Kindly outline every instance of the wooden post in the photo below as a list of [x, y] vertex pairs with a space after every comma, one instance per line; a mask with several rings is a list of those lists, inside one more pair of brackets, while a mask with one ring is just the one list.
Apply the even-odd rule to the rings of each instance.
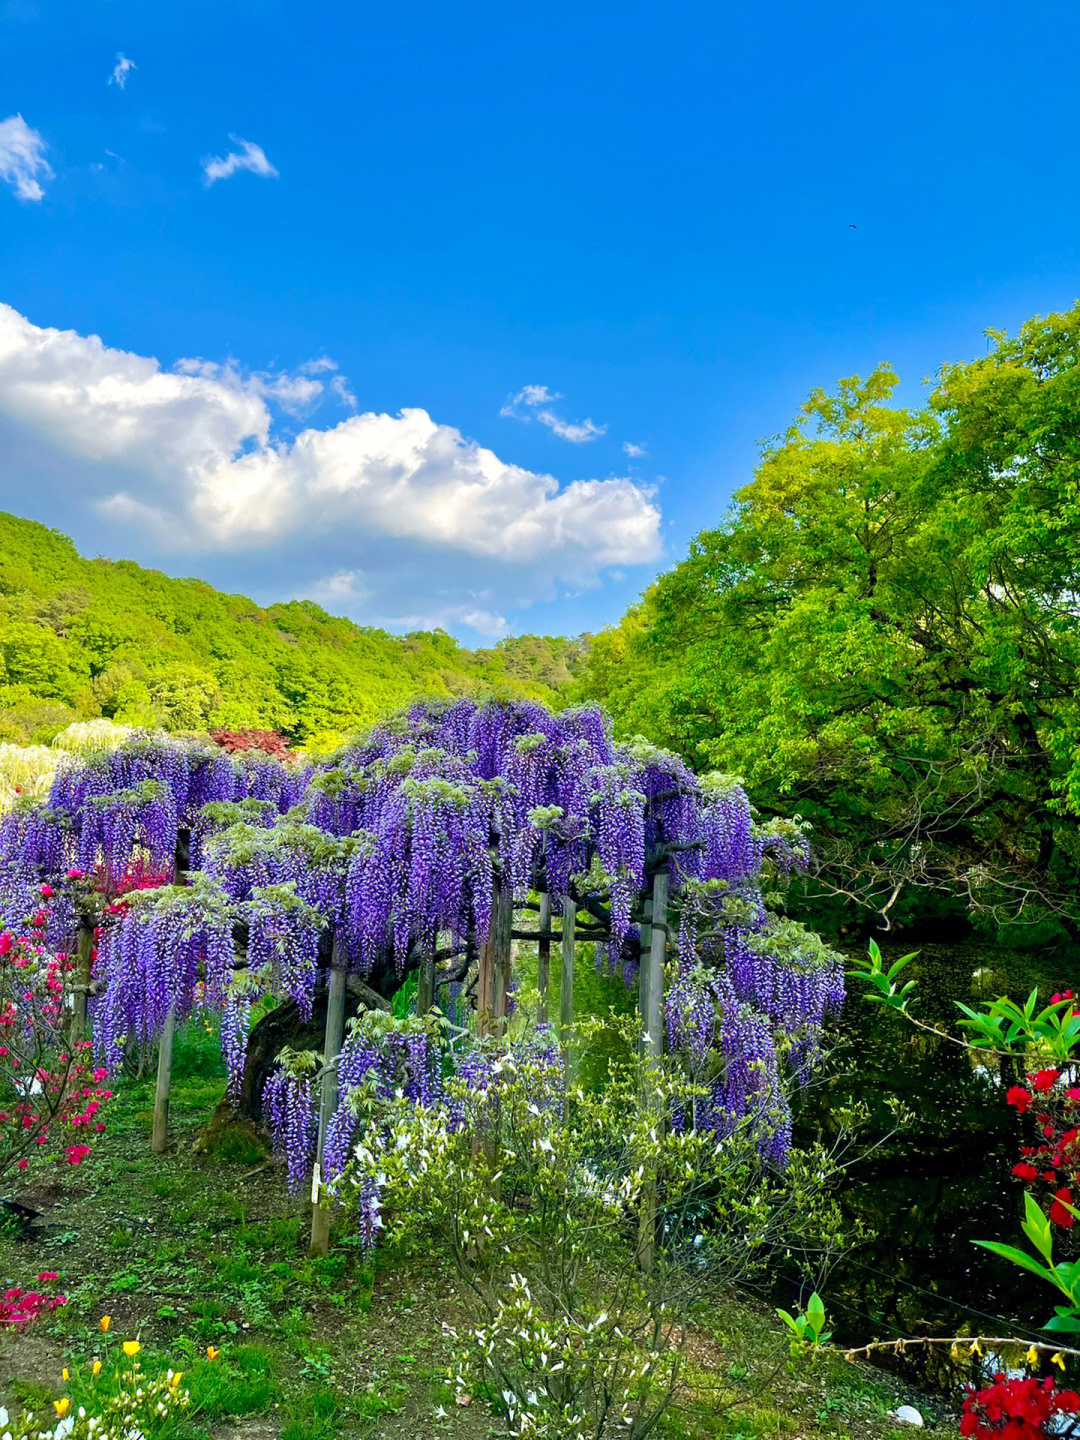
[[418, 1015], [426, 1015], [430, 1010], [434, 1002], [435, 980], [435, 963], [433, 954], [427, 954], [423, 958], [419, 969], [416, 1008]]
[[639, 1053], [644, 1054], [644, 1035], [647, 1029], [647, 1019], [649, 1011], [649, 987], [651, 952], [651, 934], [652, 898], [645, 902], [645, 914], [640, 926], [639, 993], [639, 1015], [641, 1023], [641, 1033], [638, 1044]]
[[329, 1247], [330, 1211], [319, 1203], [326, 1132], [338, 1101], [338, 1085], [337, 1064], [343, 1044], [346, 985], [346, 969], [344, 945], [335, 931], [328, 982], [328, 998], [321, 1083], [316, 1159], [312, 1187], [312, 1219], [310, 1253], [315, 1256], [327, 1255]]
[[648, 989], [645, 1028], [649, 1038], [645, 1051], [655, 1059], [661, 1055], [663, 1046], [664, 1004], [664, 972], [667, 932], [669, 885], [669, 874], [666, 866], [656, 873], [653, 880], [652, 911], [650, 929], [650, 947], [648, 965]]
[[576, 946], [576, 902], [568, 897], [563, 900], [561, 952], [560, 1033], [560, 1043], [563, 1051], [564, 1061], [569, 1070], [570, 1054], [573, 1037], [573, 1002], [574, 962]]
[[87, 1026], [88, 992], [91, 981], [92, 955], [94, 936], [93, 925], [85, 918], [79, 922], [76, 976], [72, 999], [71, 1042], [73, 1047], [85, 1037]]
[[538, 1023], [547, 1023], [549, 1010], [550, 986], [550, 954], [551, 902], [550, 895], [546, 892], [541, 895], [538, 926], [541, 933], [538, 943], [538, 988], [539, 992], [538, 1015]]
[[513, 917], [513, 894], [509, 881], [503, 880], [499, 885], [496, 896], [492, 980], [492, 1020], [495, 1034], [501, 1038], [506, 1035], [509, 996], [511, 977], [511, 953]]
[[500, 903], [501, 880], [496, 876], [487, 936], [480, 953], [476, 991], [476, 1025], [478, 1038], [486, 1038], [490, 1032], [493, 1010], [494, 988], [494, 975], [496, 964], [496, 935]]
[[165, 1153], [167, 1148], [169, 1110], [171, 1086], [171, 1073], [176, 1017], [175, 1004], [168, 1009], [159, 1043], [151, 1148], [153, 1153], [160, 1155]]
[[[665, 864], [655, 875], [653, 882], [649, 953], [648, 957], [647, 1006], [644, 1022], [647, 1039], [643, 1039], [643, 1052], [651, 1068], [657, 1066], [663, 1050], [664, 1000], [664, 969], [667, 938], [669, 874]], [[656, 1185], [654, 1176], [647, 1179], [643, 1189], [639, 1236], [639, 1266], [643, 1272], [650, 1273], [654, 1265], [657, 1206]], [[657, 1124], [663, 1124], [663, 1117], [658, 1115]]]

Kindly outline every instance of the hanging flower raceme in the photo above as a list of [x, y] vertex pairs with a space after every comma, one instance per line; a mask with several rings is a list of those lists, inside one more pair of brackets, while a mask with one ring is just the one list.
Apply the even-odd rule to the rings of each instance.
[[279, 1066], [266, 1080], [262, 1094], [262, 1112], [272, 1136], [275, 1152], [286, 1159], [289, 1189], [297, 1193], [303, 1190], [313, 1164], [317, 1130], [315, 1114], [316, 1093], [311, 1071], [290, 1067], [290, 1062], [297, 1058], [284, 1050], [279, 1058]]
[[218, 884], [208, 877], [196, 876], [191, 887], [168, 887], [144, 894], [109, 931], [100, 952], [102, 991], [92, 1009], [95, 1045], [103, 1063], [111, 1067], [119, 1063], [126, 1037], [148, 1046], [159, 1033], [171, 1008], [181, 1022], [198, 1007], [218, 1012], [224, 1007], [232, 978], [235, 954], [233, 932], [238, 910]]

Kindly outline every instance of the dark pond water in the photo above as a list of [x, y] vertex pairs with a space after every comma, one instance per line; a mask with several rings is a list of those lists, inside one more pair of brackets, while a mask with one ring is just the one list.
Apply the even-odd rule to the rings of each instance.
[[[841, 1046], [835, 1058], [845, 1071], [821, 1091], [808, 1096], [798, 1115], [803, 1132], [829, 1134], [836, 1110], [855, 1097], [871, 1107], [861, 1143], [882, 1142], [853, 1166], [841, 1184], [840, 1201], [846, 1218], [867, 1232], [828, 1277], [826, 1285], [834, 1331], [841, 1343], [862, 1344], [871, 1338], [973, 1333], [1035, 1336], [1053, 1310], [1053, 1294], [1035, 1278], [972, 1244], [977, 1238], [1021, 1243], [1022, 1186], [1010, 1176], [1020, 1142], [1015, 1112], [1005, 1104], [1004, 1091], [1017, 1078], [1007, 1063], [977, 1066], [963, 1049], [921, 1036], [898, 1017], [851, 994], [841, 1020]], [[1080, 961], [1076, 954], [1030, 955], [973, 942], [923, 945], [909, 972], [918, 982], [920, 1017], [954, 1027], [957, 999], [970, 1004], [1005, 992], [1022, 999], [1036, 984], [1044, 991], [1078, 985]], [[889, 1097], [898, 1097], [908, 1112], [897, 1127], [886, 1107]], [[890, 947], [888, 959], [914, 947]]]

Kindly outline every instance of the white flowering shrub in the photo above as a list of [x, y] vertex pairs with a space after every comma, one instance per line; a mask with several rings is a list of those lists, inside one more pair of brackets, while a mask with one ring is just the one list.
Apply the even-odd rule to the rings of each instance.
[[361, 1136], [337, 1189], [364, 1229], [376, 1199], [383, 1224], [395, 1238], [437, 1239], [452, 1261], [468, 1323], [451, 1332], [454, 1361], [451, 1379], [458, 1392], [485, 1397], [504, 1413], [510, 1434], [542, 1440], [594, 1440], [650, 1434], [677, 1388], [689, 1312], [704, 1296], [761, 1265], [771, 1245], [830, 1249], [841, 1237], [839, 1216], [823, 1196], [832, 1172], [827, 1157], [794, 1155], [783, 1175], [765, 1170], [753, 1137], [753, 1117], [727, 1135], [674, 1128], [668, 1117], [688, 1113], [698, 1092], [675, 1062], [653, 1066], [637, 1056], [635, 1019], [586, 1023], [586, 1040], [606, 1029], [605, 1048], [618, 1054], [597, 1091], [567, 1082], [557, 1053], [546, 1040], [473, 1054], [459, 1066], [439, 1103], [426, 1106], [371, 1090], [357, 1096]]
[[63, 729], [53, 738], [52, 746], [60, 750], [84, 756], [103, 751], [115, 750], [134, 733], [133, 727], [120, 724], [103, 717], [90, 720], [73, 722]]
[[48, 795], [56, 772], [63, 758], [59, 752], [47, 746], [33, 745], [23, 746], [0, 742], [0, 814], [8, 813], [24, 797], [40, 798]]

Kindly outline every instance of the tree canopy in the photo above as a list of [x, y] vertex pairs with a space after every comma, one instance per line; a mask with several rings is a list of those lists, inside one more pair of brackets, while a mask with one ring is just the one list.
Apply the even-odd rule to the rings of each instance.
[[753, 480], [739, 492], [724, 524], [698, 534], [686, 559], [655, 583], [618, 626], [594, 639], [584, 679], [586, 691], [609, 704], [621, 732], [646, 731], [699, 765], [735, 768], [765, 811], [809, 820], [815, 826], [819, 885], [888, 917], [900, 913], [916, 887], [948, 895], [1000, 920], [1077, 919], [1080, 789], [1077, 663], [1080, 658], [1080, 305], [1067, 312], [1031, 320], [1014, 339], [997, 333], [986, 356], [942, 368], [925, 406], [906, 410], [890, 403], [898, 377], [886, 366], [810, 395], [790, 429], [766, 446]]

